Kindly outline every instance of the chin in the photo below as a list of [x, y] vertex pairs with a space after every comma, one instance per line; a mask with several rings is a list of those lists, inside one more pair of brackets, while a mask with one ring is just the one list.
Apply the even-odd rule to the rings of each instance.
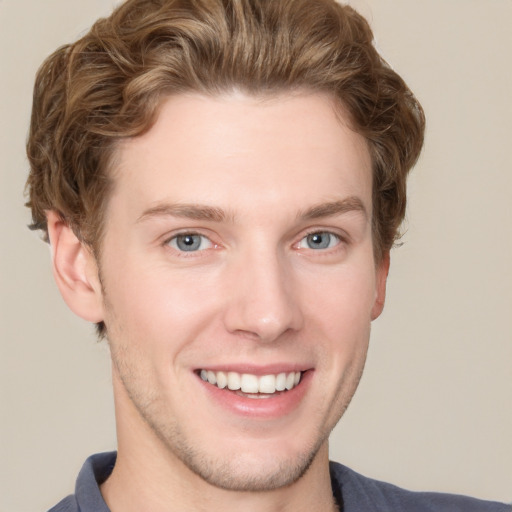
[[174, 449], [179, 448], [176, 454], [185, 466], [204, 481], [215, 487], [230, 491], [247, 492], [262, 492], [269, 491], [290, 486], [300, 479], [307, 471], [317, 456], [323, 443], [321, 442], [307, 450], [293, 455], [280, 456], [274, 452], [269, 451], [264, 454], [252, 452], [231, 454], [228, 461], [226, 456], [222, 457], [195, 452], [186, 446], [176, 446], [176, 439], [173, 439]]
[[264, 492], [290, 486], [300, 479], [308, 470], [319, 454], [322, 448], [327, 446], [328, 432], [322, 433], [305, 446], [303, 442], [300, 446], [292, 444], [285, 447], [282, 440], [263, 444], [248, 440], [249, 445], [245, 447], [234, 442], [224, 446], [213, 439], [200, 443], [176, 423], [171, 421], [159, 422], [147, 415], [143, 415], [146, 423], [160, 441], [161, 445], [177, 470], [191, 473], [205, 482], [217, 488], [231, 491], [246, 492]]

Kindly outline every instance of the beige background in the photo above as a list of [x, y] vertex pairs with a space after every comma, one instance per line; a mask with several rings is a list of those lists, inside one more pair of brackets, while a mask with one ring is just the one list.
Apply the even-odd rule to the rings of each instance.
[[[411, 179], [406, 244], [393, 253], [386, 312], [375, 324], [366, 373], [355, 400], [332, 438], [332, 457], [368, 475], [414, 489], [435, 489], [512, 502], [512, 210], [512, 64], [512, 0], [353, 0], [353, 4], [371, 20], [382, 53], [405, 78], [423, 103], [429, 120], [425, 152]], [[95, 342], [92, 328], [68, 313], [51, 279], [48, 247], [24, 227], [30, 219], [23, 206], [22, 192], [27, 170], [24, 149], [30, 107], [33, 76], [42, 59], [56, 47], [83, 32], [95, 18], [109, 12], [114, 0], [0, 0], [0, 105], [1, 353], [1, 394], [0, 512], [28, 512], [45, 510], [72, 490], [77, 473], [87, 455], [116, 447], [107, 348]]]

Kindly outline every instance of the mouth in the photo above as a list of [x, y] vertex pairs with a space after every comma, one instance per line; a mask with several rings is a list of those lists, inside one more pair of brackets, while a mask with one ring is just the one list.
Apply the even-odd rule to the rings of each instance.
[[257, 399], [264, 398], [270, 398], [290, 391], [300, 384], [303, 372], [298, 371], [294, 372], [283, 372], [275, 374], [269, 374], [260, 376], [248, 373], [241, 373], [230, 371], [215, 371], [204, 369], [200, 369], [197, 373], [202, 380], [219, 389], [232, 391], [240, 396]]

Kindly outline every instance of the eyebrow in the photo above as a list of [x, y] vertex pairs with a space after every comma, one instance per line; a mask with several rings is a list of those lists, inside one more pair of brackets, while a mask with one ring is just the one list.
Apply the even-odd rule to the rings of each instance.
[[150, 208], [144, 211], [140, 217], [135, 221], [138, 223], [154, 217], [161, 217], [170, 216], [186, 218], [194, 220], [200, 220], [218, 222], [224, 221], [228, 216], [225, 211], [220, 208], [202, 205], [193, 204], [163, 203]]
[[353, 211], [362, 213], [367, 220], [369, 217], [368, 212], [362, 200], [356, 196], [350, 196], [350, 197], [340, 200], [323, 203], [313, 206], [302, 212], [299, 212], [298, 218], [305, 220], [312, 220], [327, 217], [339, 215]]
[[[162, 203], [154, 206], [144, 211], [135, 222], [139, 223], [155, 217], [161, 217], [172, 216], [202, 221], [221, 222], [234, 219], [234, 215], [228, 213], [221, 208], [197, 204]], [[318, 204], [298, 213], [297, 218], [301, 220], [310, 220], [339, 215], [350, 212], [360, 212], [368, 219], [368, 213], [361, 199], [356, 196], [352, 196], [345, 199]]]

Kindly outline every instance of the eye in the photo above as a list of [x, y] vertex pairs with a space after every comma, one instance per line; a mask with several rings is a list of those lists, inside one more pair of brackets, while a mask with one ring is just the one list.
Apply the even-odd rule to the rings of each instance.
[[179, 251], [186, 252], [192, 252], [204, 250], [213, 247], [213, 244], [206, 236], [198, 234], [190, 233], [185, 233], [174, 236], [167, 242], [169, 246]]
[[298, 248], [303, 249], [308, 249], [319, 250], [328, 249], [334, 247], [340, 243], [340, 238], [336, 235], [332, 233], [328, 232], [315, 232], [308, 234], [305, 238], [301, 239], [298, 245]]

